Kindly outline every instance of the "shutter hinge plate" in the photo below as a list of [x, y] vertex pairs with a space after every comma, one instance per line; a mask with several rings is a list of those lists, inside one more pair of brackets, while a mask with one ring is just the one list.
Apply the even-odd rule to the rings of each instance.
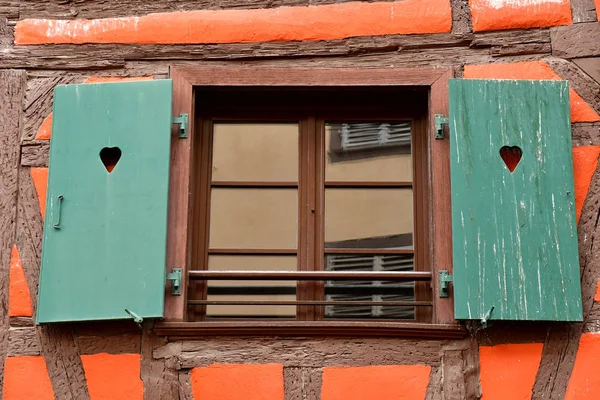
[[450, 297], [449, 296], [449, 283], [454, 281], [453, 280], [453, 275], [452, 275], [446, 270], [441, 270], [439, 273], [439, 297], [444, 298]]
[[178, 116], [179, 117], [174, 117], [172, 121], [173, 124], [178, 124], [179, 126], [178, 137], [181, 139], [188, 138], [188, 115], [187, 113], [183, 113]]
[[444, 131], [444, 125], [448, 125], [449, 123], [449, 119], [442, 114], [435, 114], [435, 127], [436, 131], [435, 134], [435, 139], [439, 140], [445, 138]]
[[182, 272], [182, 268], [173, 268], [171, 273], [167, 273], [166, 280], [171, 280], [172, 292], [171, 290], [172, 295], [181, 295], [181, 286]]

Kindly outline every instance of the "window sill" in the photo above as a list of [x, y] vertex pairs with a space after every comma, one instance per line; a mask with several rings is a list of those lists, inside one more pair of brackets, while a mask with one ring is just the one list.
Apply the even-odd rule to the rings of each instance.
[[463, 325], [459, 323], [445, 324], [435, 324], [403, 322], [334, 321], [222, 321], [220, 322], [157, 322], [154, 328], [156, 334], [165, 336], [190, 338], [194, 337], [223, 335], [234, 336], [306, 336], [386, 336], [432, 338], [462, 338], [467, 334]]

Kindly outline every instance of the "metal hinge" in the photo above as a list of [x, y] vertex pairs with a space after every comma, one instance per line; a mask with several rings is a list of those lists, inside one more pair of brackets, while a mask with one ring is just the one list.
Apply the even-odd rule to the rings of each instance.
[[444, 131], [444, 125], [448, 125], [449, 123], [449, 119], [442, 114], [435, 114], [435, 128], [436, 130], [435, 135], [435, 139], [443, 139], [445, 138]]
[[167, 273], [166, 280], [171, 280], [172, 292], [171, 290], [172, 295], [181, 295], [181, 289], [182, 269], [180, 268], [173, 268], [171, 273]]
[[445, 298], [449, 297], [449, 283], [454, 281], [453, 280], [453, 275], [452, 275], [446, 270], [441, 270], [439, 273], [439, 295], [441, 298]]
[[174, 117], [172, 121], [173, 124], [178, 124], [179, 126], [179, 130], [178, 135], [179, 139], [188, 138], [188, 115], [187, 113], [183, 113], [178, 116], [179, 117]]

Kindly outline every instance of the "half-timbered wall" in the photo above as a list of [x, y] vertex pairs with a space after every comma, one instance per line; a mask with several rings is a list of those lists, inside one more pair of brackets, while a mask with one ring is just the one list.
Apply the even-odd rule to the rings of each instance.
[[[482, 396], [486, 399], [595, 399], [600, 397], [600, 287], [597, 291], [600, 274], [600, 173], [598, 169], [600, 143], [600, 0], [416, 0], [348, 2], [341, 0], [172, 0], [143, 2], [138, 0], [0, 0], [0, 382], [4, 399], [211, 399], [327, 399], [474, 399]], [[479, 323], [469, 323], [466, 338], [452, 341], [412, 338], [252, 337], [181, 340], [156, 336], [149, 322], [142, 327], [111, 323], [34, 326], [41, 252], [53, 91], [55, 85], [109, 80], [166, 78], [172, 63], [197, 65], [363, 67], [453, 67], [455, 77], [502, 79], [564, 79], [570, 81], [574, 163], [584, 323], [567, 324], [491, 322], [485, 330]]]

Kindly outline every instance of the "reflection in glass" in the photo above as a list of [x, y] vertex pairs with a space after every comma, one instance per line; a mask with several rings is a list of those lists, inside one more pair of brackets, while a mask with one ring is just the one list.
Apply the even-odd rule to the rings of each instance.
[[326, 123], [325, 127], [326, 143], [326, 181], [374, 181], [379, 182], [412, 181], [412, 159], [411, 154], [412, 126], [411, 121], [397, 123]]
[[210, 236], [209, 243], [211, 249], [297, 249], [298, 219], [298, 189], [247, 189], [211, 188], [210, 218]]
[[[414, 282], [380, 281], [325, 281], [325, 296], [327, 301], [349, 301], [384, 302], [415, 301]], [[414, 255], [325, 255], [326, 270], [333, 271], [414, 271]], [[325, 319], [341, 318], [402, 319], [415, 319], [415, 307], [410, 306], [386, 305], [364, 305], [356, 306], [334, 305], [325, 307]]]
[[212, 181], [223, 181], [298, 182], [298, 155], [299, 129], [297, 123], [214, 123], [213, 142]]
[[413, 218], [413, 189], [339, 189], [327, 188], [325, 192], [325, 248], [380, 248], [391, 249], [412, 248]]
[[[296, 281], [228, 281], [220, 280], [218, 281], [208, 281], [207, 300], [212, 301], [296, 301]], [[297, 267], [297, 260], [295, 256], [248, 256], [210, 255], [208, 263], [208, 270], [281, 271], [295, 271]], [[257, 317], [264, 318], [287, 317], [294, 318], [296, 314], [296, 306], [256, 305], [208, 305], [206, 311], [207, 318], [250, 318]]]

